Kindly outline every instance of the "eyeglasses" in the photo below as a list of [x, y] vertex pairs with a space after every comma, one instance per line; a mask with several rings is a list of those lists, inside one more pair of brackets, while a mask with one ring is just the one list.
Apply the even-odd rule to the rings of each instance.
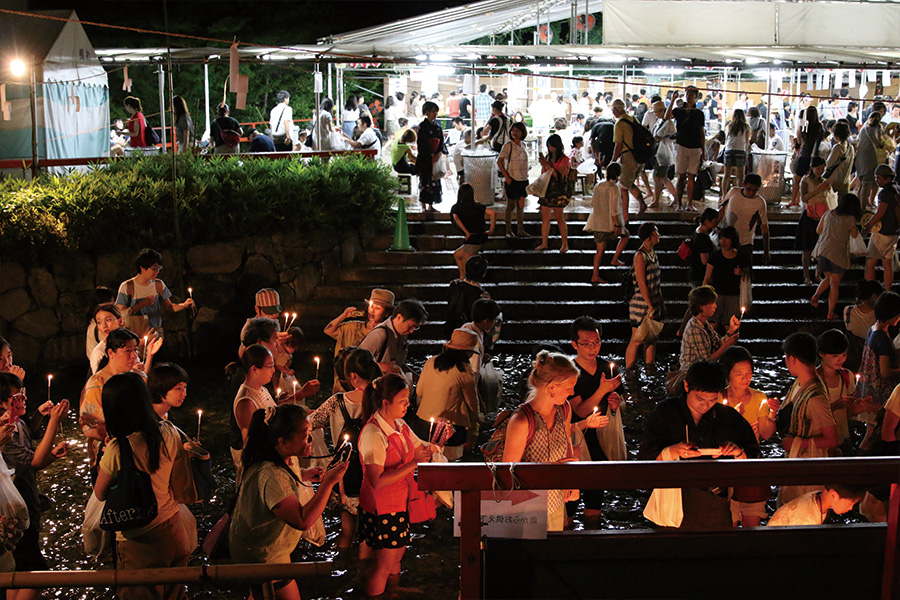
[[578, 345], [587, 348], [596, 348], [601, 346], [601, 342], [597, 341], [598, 342], [577, 342]]
[[151, 271], [152, 270], [158, 273], [160, 271], [164, 268], [163, 267], [159, 265], [155, 265], [151, 267]]
[[265, 364], [260, 367], [261, 368], [266, 369], [270, 369], [274, 370], [276, 368], [274, 364], [274, 363], [270, 364]]

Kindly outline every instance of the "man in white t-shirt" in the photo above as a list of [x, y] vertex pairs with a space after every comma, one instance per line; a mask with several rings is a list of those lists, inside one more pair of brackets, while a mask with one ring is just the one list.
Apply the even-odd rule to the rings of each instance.
[[381, 143], [378, 137], [372, 128], [372, 122], [370, 116], [361, 116], [357, 121], [359, 134], [358, 138], [354, 140], [344, 134], [344, 138], [349, 145], [355, 149], [363, 150], [370, 149], [376, 149], [375, 159], [379, 160], [381, 156]]
[[278, 103], [270, 112], [270, 119], [269, 123], [271, 131], [271, 136], [273, 140], [277, 151], [291, 151], [293, 146], [292, 138], [293, 118], [292, 109], [289, 104], [290, 94], [284, 90], [280, 90], [277, 95]]
[[764, 243], [764, 263], [769, 263], [770, 251], [769, 229], [767, 219], [767, 207], [765, 199], [757, 193], [762, 183], [760, 175], [754, 173], [750, 173], [745, 176], [742, 188], [733, 188], [726, 196], [719, 210], [719, 218], [725, 225], [735, 227], [738, 233], [741, 246], [738, 252], [746, 259], [748, 264], [752, 266], [753, 241], [758, 223], [761, 229]]

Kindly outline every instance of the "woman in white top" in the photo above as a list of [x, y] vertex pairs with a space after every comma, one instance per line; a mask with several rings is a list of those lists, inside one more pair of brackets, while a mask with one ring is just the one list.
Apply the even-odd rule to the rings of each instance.
[[668, 174], [669, 167], [675, 164], [675, 144], [676, 128], [674, 119], [665, 119], [666, 107], [664, 102], [658, 101], [653, 104], [652, 111], [656, 118], [655, 122], [651, 130], [654, 137], [658, 142], [656, 157], [656, 165], [653, 171], [654, 182], [653, 201], [648, 208], [659, 208], [662, 195], [663, 185], [668, 190], [673, 199], [676, 197], [676, 189]]
[[274, 358], [268, 348], [259, 344], [253, 344], [245, 349], [241, 357], [241, 361], [246, 373], [244, 382], [239, 388], [233, 403], [233, 413], [234, 419], [232, 428], [239, 430], [232, 432], [235, 439], [238, 432], [240, 440], [232, 439], [231, 453], [235, 466], [235, 480], [239, 485], [243, 469], [241, 461], [241, 454], [247, 439], [247, 435], [253, 413], [258, 409], [276, 405], [275, 401], [264, 386], [270, 382], [275, 371]]
[[352, 137], [358, 119], [360, 115], [355, 96], [351, 94], [348, 97], [342, 112], [342, 129], [345, 134]]
[[740, 109], [736, 109], [733, 114], [733, 118], [726, 130], [726, 137], [724, 149], [724, 161], [725, 167], [721, 192], [723, 199], [731, 187], [731, 176], [734, 172], [737, 181], [743, 181], [751, 133], [751, 129], [746, 119], [744, 111]]
[[512, 230], [512, 210], [516, 208], [518, 237], [530, 237], [524, 229], [524, 208], [527, 195], [526, 188], [528, 184], [528, 156], [522, 142], [527, 136], [527, 129], [524, 123], [516, 122], [510, 125], [509, 130], [510, 141], [506, 142], [500, 152], [497, 163], [501, 174], [504, 178], [504, 184], [507, 198], [506, 219], [506, 237], [514, 237]]

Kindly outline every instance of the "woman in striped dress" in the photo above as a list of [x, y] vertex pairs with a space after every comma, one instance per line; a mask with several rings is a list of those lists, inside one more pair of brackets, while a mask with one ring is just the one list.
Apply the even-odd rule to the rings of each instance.
[[634, 258], [632, 272], [633, 294], [629, 303], [629, 317], [632, 328], [632, 336], [626, 350], [626, 369], [632, 369], [636, 360], [639, 347], [645, 345], [645, 362], [649, 370], [655, 362], [655, 340], [648, 344], [641, 340], [635, 341], [635, 334], [643, 319], [648, 316], [661, 320], [666, 314], [660, 284], [660, 274], [658, 260], [654, 248], [659, 242], [659, 233], [655, 223], [645, 222], [640, 227], [638, 233], [641, 245]]

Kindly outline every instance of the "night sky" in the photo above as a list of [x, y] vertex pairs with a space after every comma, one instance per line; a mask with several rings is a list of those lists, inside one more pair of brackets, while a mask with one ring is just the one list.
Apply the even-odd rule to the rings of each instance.
[[[464, 0], [260, 0], [179, 0], [166, 2], [170, 31], [227, 39], [274, 45], [313, 44], [323, 36], [351, 31], [464, 4]], [[31, 10], [63, 9], [74, 8], [82, 20], [161, 30], [165, 28], [163, 1], [81, 0], [34, 0], [28, 3]], [[133, 34], [93, 27], [86, 28], [94, 46], [98, 48], [119, 46], [134, 47], [155, 44], [152, 36], [145, 40], [136, 40]]]

